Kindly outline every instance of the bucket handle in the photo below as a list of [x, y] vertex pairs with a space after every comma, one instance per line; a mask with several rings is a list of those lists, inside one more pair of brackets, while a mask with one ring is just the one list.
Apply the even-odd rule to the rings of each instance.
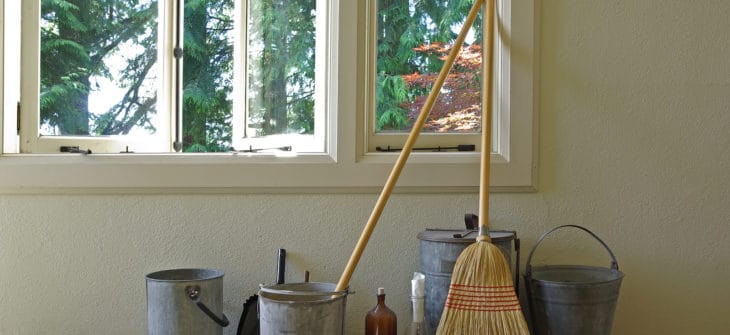
[[554, 228], [550, 230], [545, 233], [540, 237], [535, 245], [532, 249], [528, 257], [526, 267], [526, 277], [530, 277], [532, 268], [531, 263], [531, 259], [533, 255], [537, 248], [540, 244], [548, 235], [556, 230], [567, 227], [571, 227], [579, 229], [584, 231], [591, 235], [595, 239], [606, 249], [612, 259], [611, 264], [611, 269], [618, 270], [618, 265], [615, 256], [611, 250], [604, 241], [599, 238], [596, 234], [584, 227], [576, 225], [562, 225]]
[[229, 321], [225, 314], [222, 313], [222, 318], [220, 318], [205, 305], [200, 299], [200, 287], [196, 285], [191, 286], [186, 286], [185, 290], [188, 296], [200, 309], [204, 313], [215, 322], [222, 327], [228, 326], [230, 322]]

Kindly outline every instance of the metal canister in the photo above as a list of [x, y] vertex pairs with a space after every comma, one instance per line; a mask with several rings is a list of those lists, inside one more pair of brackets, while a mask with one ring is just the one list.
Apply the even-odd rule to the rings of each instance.
[[218, 270], [204, 269], [173, 269], [151, 273], [146, 276], [147, 293], [148, 335], [222, 335], [222, 328], [228, 325], [229, 321], [222, 312], [222, 281], [224, 273]]
[[259, 298], [260, 334], [265, 335], [287, 334], [300, 335], [319, 335], [324, 334], [339, 335], [344, 334], [344, 326], [347, 291], [336, 291], [336, 284], [330, 283], [323, 283], [308, 282], [304, 283], [287, 283], [260, 287]]
[[[427, 229], [417, 235], [420, 241], [420, 270], [425, 276], [425, 288], [426, 292], [425, 303], [425, 318], [430, 329], [437, 329], [448, 293], [453, 269], [459, 256], [470, 244], [475, 243], [477, 234], [476, 230], [432, 229]], [[489, 232], [493, 244], [499, 247], [509, 264], [515, 279], [515, 286], [517, 286], [519, 278], [516, 270], [519, 266], [516, 263], [519, 258], [519, 241], [516, 237], [516, 231], [493, 230]], [[512, 257], [515, 252], [517, 257]]]

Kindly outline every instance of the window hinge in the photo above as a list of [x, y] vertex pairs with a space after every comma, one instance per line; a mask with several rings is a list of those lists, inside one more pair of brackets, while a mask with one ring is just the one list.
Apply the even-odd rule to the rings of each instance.
[[93, 152], [89, 149], [80, 149], [79, 146], [61, 146], [60, 148], [60, 152], [73, 153], [80, 153], [85, 155], [90, 154]]
[[[462, 152], [471, 151], [475, 151], [476, 146], [472, 144], [462, 144], [457, 146], [449, 147], [443, 147], [439, 146], [435, 147], [419, 148], [413, 148], [412, 151], [430, 151], [437, 152], [448, 151], [453, 150]], [[401, 151], [401, 148], [392, 148], [388, 146], [384, 148], [379, 146], [375, 148], [377, 152], [392, 152]]]
[[16, 129], [18, 134], [20, 134], [21, 128], [20, 119], [21, 121], [21, 104], [18, 100], [17, 104], [16, 113]]

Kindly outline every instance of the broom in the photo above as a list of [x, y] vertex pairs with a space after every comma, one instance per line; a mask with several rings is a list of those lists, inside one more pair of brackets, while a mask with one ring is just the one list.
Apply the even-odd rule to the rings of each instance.
[[395, 164], [388, 178], [364, 229], [342, 274], [336, 287], [337, 292], [345, 290], [348, 286], [352, 275], [375, 227], [381, 215], [387, 201], [399, 177], [405, 163], [411, 152], [417, 138], [431, 110], [447, 76], [463, 44], [465, 38], [477, 15], [482, 4], [483, 0], [476, 0], [469, 13], [459, 34], [456, 39], [448, 56], [419, 114]]
[[480, 190], [479, 195], [480, 206], [479, 211], [480, 222], [477, 242], [470, 245], [459, 256], [454, 267], [450, 286], [443, 313], [436, 334], [448, 335], [465, 334], [491, 335], [498, 334], [511, 335], [530, 334], [513, 285], [509, 265], [500, 249], [492, 243], [488, 233], [489, 179], [491, 144], [493, 86], [492, 79], [493, 72], [494, 14], [495, 0], [488, 0], [488, 17], [485, 23], [487, 29], [486, 38], [487, 48], [485, 84], [486, 98], [484, 106], [486, 122], [483, 126], [481, 142]]

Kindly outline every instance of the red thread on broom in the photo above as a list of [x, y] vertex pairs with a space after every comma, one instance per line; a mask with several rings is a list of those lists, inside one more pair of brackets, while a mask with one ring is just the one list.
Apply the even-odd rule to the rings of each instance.
[[512, 286], [485, 286], [471, 285], [451, 284], [450, 290], [445, 305], [450, 308], [469, 311], [493, 312], [506, 311], [514, 311], [521, 310], [521, 308]]
[[469, 302], [473, 303], [488, 304], [497, 304], [501, 303], [506, 302], [514, 303], [518, 301], [515, 296], [472, 296], [464, 295], [460, 296], [448, 295], [448, 301]]
[[446, 304], [447, 307], [453, 310], [471, 311], [482, 312], [502, 312], [517, 311], [521, 311], [521, 307], [517, 306], [510, 308], [497, 308], [479, 307], [475, 307], [460, 305]]
[[488, 291], [499, 290], [503, 291], [504, 292], [508, 292], [514, 290], [514, 287], [510, 285], [494, 286], [488, 286], [470, 285], [466, 285], [453, 283], [449, 286], [453, 289], [464, 291], [467, 291], [466, 288], [481, 289]]

